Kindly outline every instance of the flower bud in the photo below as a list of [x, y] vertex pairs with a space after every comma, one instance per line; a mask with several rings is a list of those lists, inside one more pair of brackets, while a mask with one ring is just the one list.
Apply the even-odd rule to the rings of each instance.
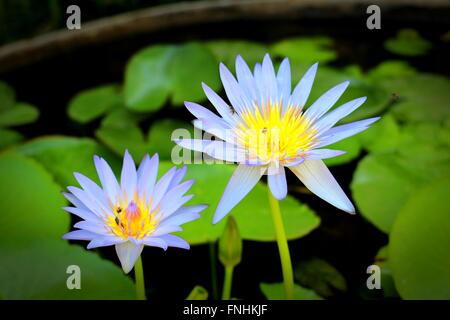
[[219, 259], [225, 267], [234, 267], [240, 263], [242, 254], [242, 240], [238, 229], [237, 224], [233, 216], [229, 216], [227, 222], [226, 226], [222, 235], [219, 240]]

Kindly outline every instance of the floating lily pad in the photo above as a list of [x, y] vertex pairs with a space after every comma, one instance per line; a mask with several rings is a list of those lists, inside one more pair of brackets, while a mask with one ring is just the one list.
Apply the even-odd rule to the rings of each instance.
[[433, 183], [414, 192], [400, 212], [391, 232], [389, 249], [390, 263], [392, 268], [396, 286], [401, 296], [406, 299], [450, 299], [450, 218], [448, 204], [448, 200], [450, 196], [450, 181], [448, 178]]
[[391, 115], [387, 114], [374, 124], [368, 129], [358, 135], [359, 140], [366, 150], [373, 152], [388, 152], [397, 150], [399, 144], [401, 139], [401, 130], [395, 119]]
[[116, 85], [106, 85], [89, 89], [80, 92], [70, 100], [68, 107], [68, 113], [70, 118], [81, 123], [87, 123], [101, 116], [110, 110], [123, 104], [123, 99], [120, 91], [120, 87]]
[[383, 81], [387, 79], [390, 79], [394, 77], [405, 77], [414, 75], [418, 72], [405, 61], [395, 60], [388, 60], [381, 63], [374, 68], [369, 71], [368, 76], [372, 81]]
[[391, 52], [399, 55], [410, 56], [417, 56], [426, 54], [430, 50], [432, 46], [430, 42], [421, 37], [417, 31], [413, 29], [401, 29], [397, 34], [395, 38], [391, 38], [387, 39], [384, 45], [385, 49]]
[[239, 40], [214, 40], [204, 43], [213, 53], [218, 61], [222, 62], [228, 66], [231, 70], [235, 66], [235, 62], [237, 55], [241, 55], [252, 70], [255, 64], [262, 61], [265, 54], [269, 51], [267, 47], [259, 43], [252, 42]]
[[[71, 245], [62, 240], [54, 241], [41, 241], [37, 242], [34, 240], [24, 247], [8, 246], [0, 245], [0, 250], [2, 257], [2, 263], [0, 267], [0, 291], [4, 299], [107, 299], [134, 299], [134, 285], [130, 278], [123, 274], [122, 270], [111, 262], [103, 259], [93, 252], [88, 252], [79, 246]], [[80, 275], [80, 289], [69, 290], [67, 286], [68, 279], [74, 271], [67, 272], [69, 266], [79, 267]], [[32, 211], [34, 215], [39, 215], [39, 211]], [[52, 220], [45, 220], [46, 224]]]
[[380, 82], [381, 85], [391, 92], [399, 96], [399, 101], [390, 109], [393, 115], [401, 122], [415, 122], [442, 121], [450, 118], [450, 108], [447, 107], [450, 103], [450, 80], [444, 77], [436, 75], [420, 73], [420, 74], [404, 77], [400, 77], [394, 78]]
[[93, 161], [93, 156], [98, 155], [104, 157], [114, 169], [120, 168], [120, 161], [108, 150], [93, 140], [88, 138], [81, 138], [62, 136], [49, 136], [32, 140], [16, 148], [17, 152], [32, 158], [42, 164], [46, 169], [62, 187], [73, 185], [78, 185], [73, 175], [74, 172], [79, 172], [87, 176], [96, 181], [98, 181]]
[[[187, 179], [192, 179], [196, 181], [190, 190], [195, 196], [195, 203], [205, 203], [211, 206], [202, 212], [201, 218], [185, 225], [180, 235], [192, 244], [200, 244], [212, 242], [219, 238], [222, 233], [226, 223], [226, 218], [216, 225], [212, 224], [213, 213], [236, 166], [216, 164], [212, 165], [204, 164], [193, 164], [188, 166]], [[267, 187], [260, 182], [231, 212], [235, 218], [241, 235], [243, 239], [259, 241], [275, 241], [275, 234], [267, 197]], [[310, 208], [300, 203], [289, 195], [285, 200], [280, 202], [281, 210], [288, 239], [296, 239], [308, 234], [320, 224], [320, 220]], [[159, 172], [165, 172], [174, 165], [170, 162], [161, 162]]]
[[328, 297], [332, 296], [337, 292], [345, 292], [347, 289], [347, 284], [345, 279], [336, 268], [324, 260], [317, 258], [313, 258], [300, 262], [295, 269], [295, 278], [301, 285], [310, 288], [312, 288], [313, 292], [317, 292], [321, 297]]
[[139, 111], [151, 111], [158, 110], [165, 102], [169, 96], [171, 83], [170, 76], [168, 72], [170, 62], [176, 50], [175, 46], [166, 46], [160, 45], [147, 48], [140, 51], [133, 56], [127, 66], [125, 76], [124, 94], [126, 106], [132, 110]]
[[337, 57], [337, 53], [332, 49], [333, 41], [331, 38], [323, 37], [315, 37], [309, 38], [303, 37], [305, 38], [296, 38], [286, 39], [276, 43], [271, 46], [271, 51], [274, 55], [282, 58], [287, 57], [294, 63], [302, 63], [311, 64], [318, 62], [324, 63], [335, 60]]
[[172, 141], [180, 137], [175, 135], [174, 131], [178, 129], [184, 129], [183, 132], [188, 132], [192, 135], [192, 125], [186, 122], [178, 120], [168, 119], [162, 119], [152, 124], [149, 130], [148, 135], [148, 144], [149, 148], [148, 152], [152, 154], [158, 152], [160, 159], [165, 160], [170, 160], [172, 151], [176, 144]]
[[16, 144], [22, 141], [23, 140], [23, 136], [19, 133], [15, 131], [7, 129], [0, 129], [0, 149], [2, 149]]
[[13, 105], [12, 107], [4, 109], [0, 109], [0, 127], [6, 127], [22, 125], [30, 123], [36, 121], [39, 116], [39, 112], [37, 108], [31, 104], [19, 102]]
[[168, 69], [168, 75], [170, 79], [172, 95], [172, 103], [175, 105], [182, 105], [184, 101], [202, 101], [206, 99], [202, 89], [201, 82], [207, 83], [213, 90], [217, 90], [221, 88], [221, 83], [219, 78], [218, 63], [211, 51], [203, 45], [198, 43], [188, 43], [177, 48], [172, 57]]
[[9, 108], [14, 105], [15, 99], [15, 93], [13, 88], [6, 83], [2, 81], [0, 81], [0, 110]]
[[[286, 298], [284, 287], [284, 283], [261, 283], [259, 287], [268, 300], [285, 300]], [[296, 284], [294, 286], [294, 300], [323, 300], [323, 298], [318, 295], [312, 290], [304, 288]]]
[[357, 158], [361, 151], [361, 144], [358, 138], [354, 137], [347, 138], [349, 139], [344, 139], [326, 147], [326, 148], [336, 150], [341, 150], [346, 152], [345, 154], [332, 158], [324, 159], [325, 164], [328, 166], [332, 166], [344, 164], [349, 162]]

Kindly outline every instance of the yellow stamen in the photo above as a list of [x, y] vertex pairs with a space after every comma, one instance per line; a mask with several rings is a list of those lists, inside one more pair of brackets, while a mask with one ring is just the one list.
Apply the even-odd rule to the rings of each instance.
[[114, 216], [111, 215], [106, 218], [105, 223], [110, 228], [111, 233], [122, 238], [127, 239], [129, 236], [137, 239], [143, 239], [155, 230], [159, 223], [159, 216], [157, 218], [158, 208], [151, 212], [150, 209], [151, 203], [148, 204], [143, 201], [141, 201], [135, 197], [135, 200], [130, 202], [124, 206], [122, 202], [119, 203], [113, 208]]
[[281, 161], [298, 157], [301, 153], [309, 150], [314, 144], [317, 131], [312, 125], [311, 121], [304, 117], [300, 108], [293, 106], [288, 106], [282, 115], [282, 102], [275, 104], [269, 103], [262, 106], [254, 105], [252, 110], [248, 110], [241, 115], [243, 120], [235, 129], [239, 144], [249, 151], [251, 157], [256, 157], [264, 161]]

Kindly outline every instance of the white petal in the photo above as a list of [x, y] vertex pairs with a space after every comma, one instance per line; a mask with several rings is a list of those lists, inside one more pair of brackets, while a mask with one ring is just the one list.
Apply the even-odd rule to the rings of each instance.
[[320, 160], [309, 160], [311, 161], [306, 161], [297, 166], [290, 168], [309, 190], [327, 202], [344, 211], [351, 213], [355, 213], [355, 209], [351, 202], [348, 198], [324, 163]]
[[121, 188], [124, 195], [128, 201], [133, 201], [136, 190], [137, 182], [137, 173], [134, 161], [128, 151], [127, 149], [125, 152], [122, 170], [121, 175]]
[[125, 273], [129, 273], [133, 268], [135, 264], [143, 249], [143, 245], [137, 245], [130, 241], [128, 241], [123, 243], [117, 244], [115, 246], [118, 257], [121, 263], [122, 268]]
[[159, 157], [157, 153], [150, 159], [148, 155], [146, 155], [139, 168], [138, 173], [138, 187], [139, 197], [142, 199], [146, 199], [152, 194], [155, 184], [157, 176], [159, 163]]
[[280, 166], [276, 167], [275, 164], [271, 164], [268, 169], [268, 184], [271, 191], [273, 195], [276, 199], [281, 200], [285, 198], [287, 194], [287, 185], [284, 167]]
[[319, 63], [315, 63], [314, 65], [309, 68], [300, 81], [294, 89], [291, 98], [291, 104], [300, 108], [303, 108], [309, 96], [313, 84], [317, 69]]
[[111, 204], [115, 205], [118, 200], [120, 193], [120, 188], [116, 178], [111, 168], [104, 159], [94, 155], [94, 161], [97, 172], [103, 188], [107, 193]]
[[253, 188], [257, 184], [261, 177], [264, 173], [264, 169], [260, 167], [256, 167], [241, 165], [239, 165], [233, 174], [224, 192], [216, 210], [214, 216], [213, 220], [213, 224], [217, 223], [235, 207]]

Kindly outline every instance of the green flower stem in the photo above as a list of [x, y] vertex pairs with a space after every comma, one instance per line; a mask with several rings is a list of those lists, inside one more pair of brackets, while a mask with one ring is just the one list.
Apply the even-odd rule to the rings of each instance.
[[274, 198], [269, 188], [268, 189], [268, 194], [270, 207], [276, 235], [282, 269], [284, 285], [287, 300], [292, 300], [294, 296], [293, 294], [294, 290], [294, 284], [292, 264], [287, 240], [283, 223], [280, 209], [278, 200]]
[[234, 268], [233, 266], [226, 266], [225, 268], [225, 272], [223, 289], [222, 296], [222, 300], [230, 300], [231, 294], [232, 281]]
[[140, 255], [134, 267], [135, 277], [136, 295], [136, 299], [139, 300], [146, 300], [145, 287], [144, 280], [144, 276], [142, 262], [141, 257]]

